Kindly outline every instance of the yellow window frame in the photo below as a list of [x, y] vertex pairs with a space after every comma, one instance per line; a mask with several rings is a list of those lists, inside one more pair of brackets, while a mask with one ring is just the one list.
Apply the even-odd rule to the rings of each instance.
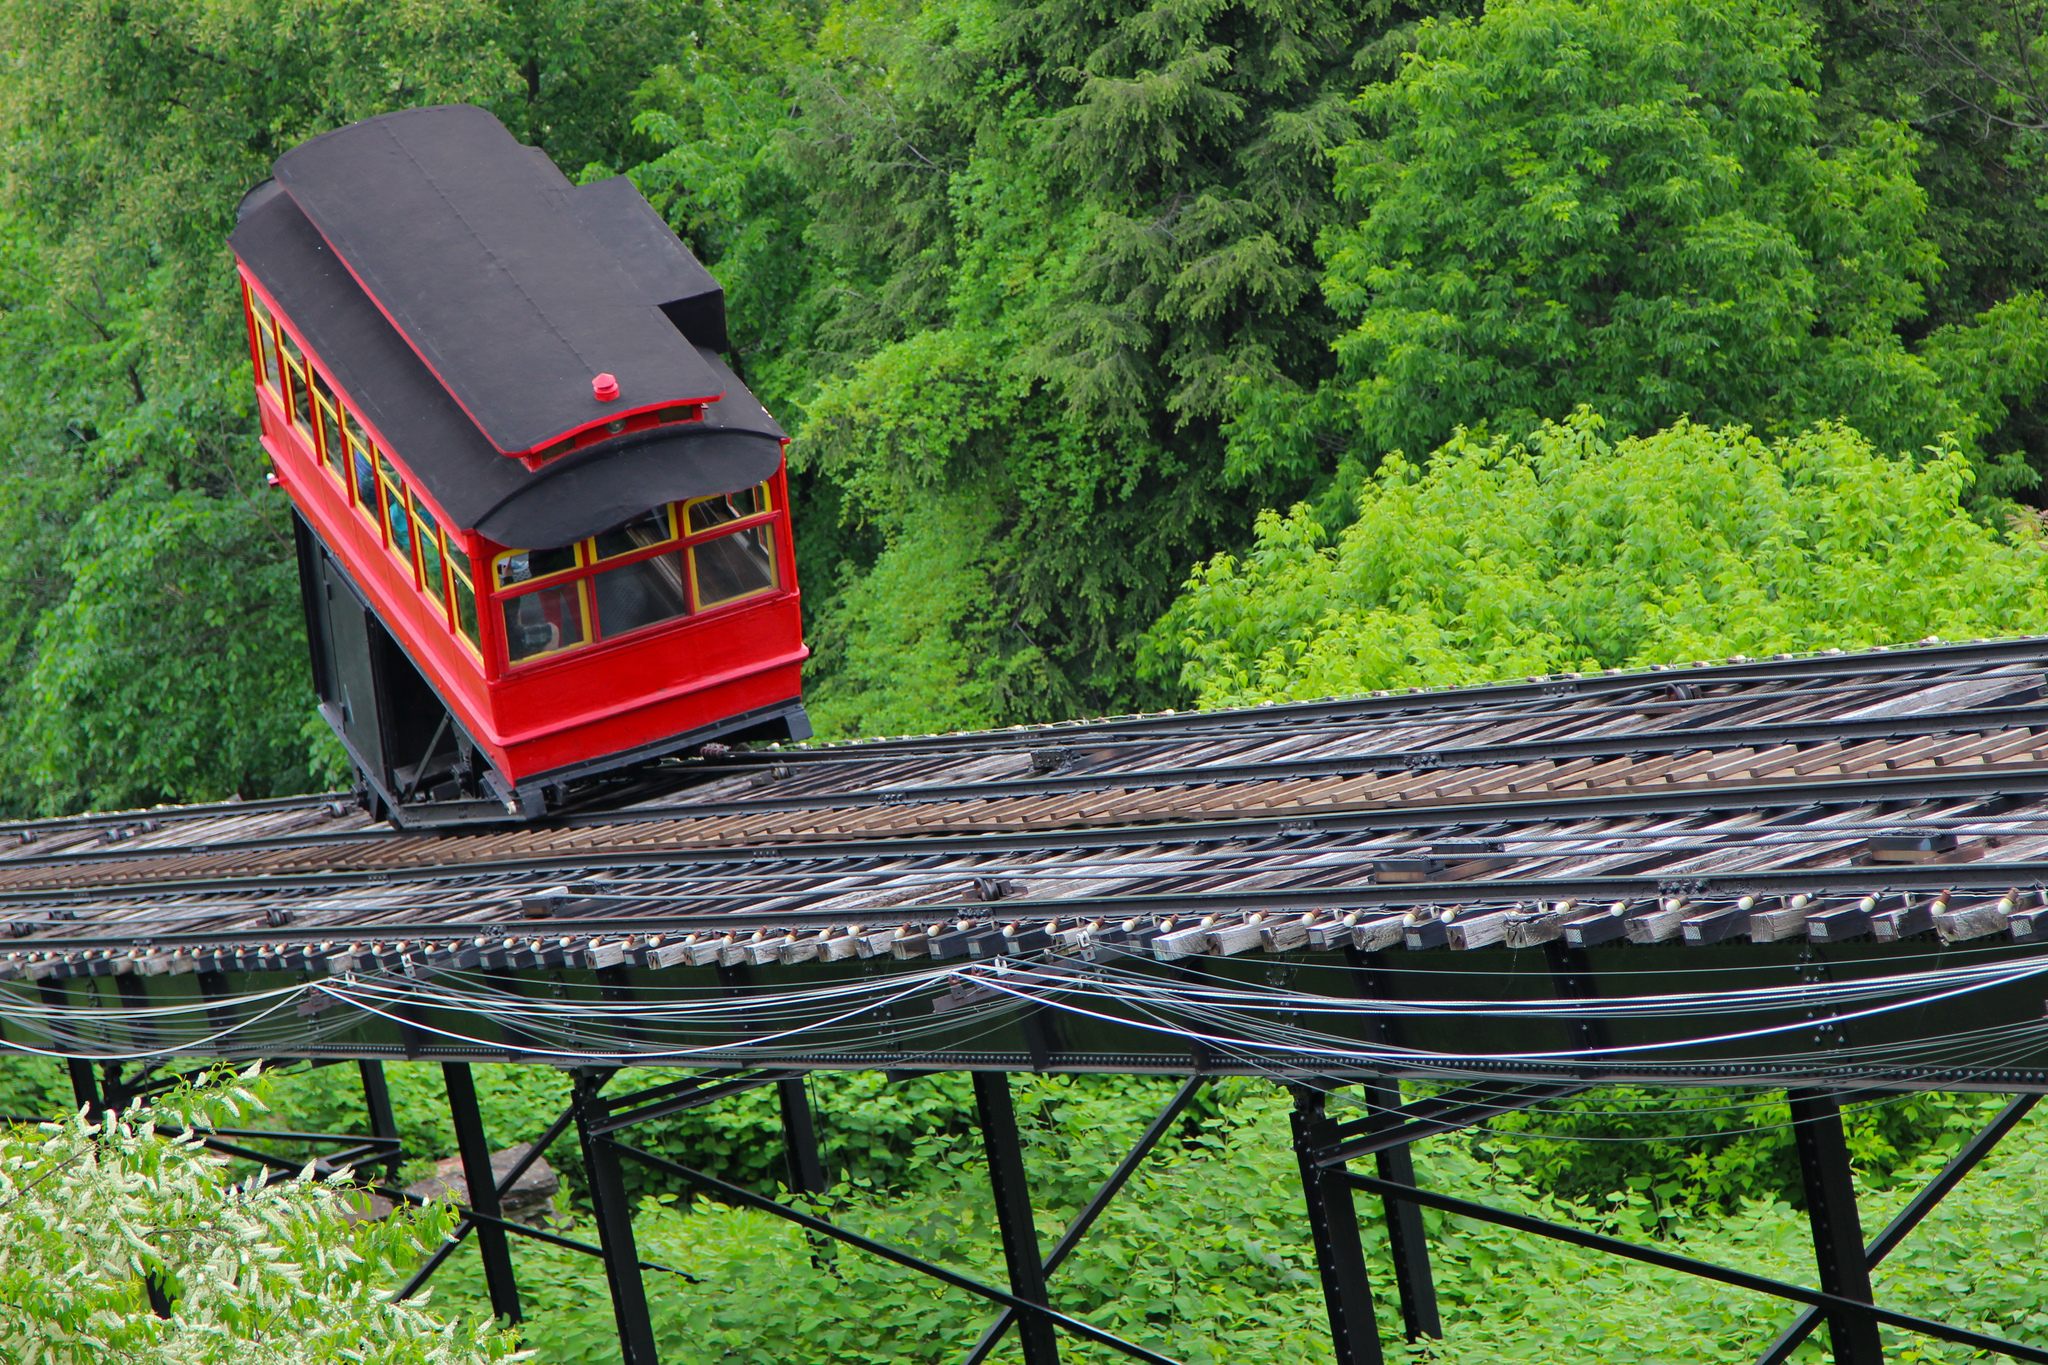
[[[444, 533], [438, 516], [425, 506], [416, 490], [407, 489], [415, 557], [418, 565], [418, 581], [421, 593], [437, 602], [445, 623], [450, 609], [447, 584], [448, 566]], [[429, 540], [432, 542], [437, 568], [437, 581], [430, 590], [427, 582], [426, 551]], [[429, 525], [433, 527], [432, 536], [423, 535], [423, 528]]]
[[494, 556], [491, 562], [491, 582], [496, 594], [522, 591], [531, 585], [552, 583], [558, 579], [588, 568], [593, 564], [593, 544], [588, 539], [577, 541], [566, 547], [541, 547], [548, 549], [568, 548], [574, 552], [574, 561], [571, 565], [551, 570], [545, 574], [535, 574], [511, 584], [504, 582], [502, 572], [503, 565], [513, 557], [532, 553], [531, 548], [509, 548]]
[[[313, 386], [315, 414], [315, 442], [320, 464], [333, 477], [341, 479], [347, 456], [347, 438], [343, 431], [340, 400], [326, 396], [332, 392], [330, 386], [320, 383]], [[340, 449], [334, 449], [328, 438], [330, 431], [340, 438]]]
[[278, 332], [275, 320], [254, 293], [245, 286], [244, 295], [247, 306], [253, 341], [257, 349], [257, 369], [259, 385], [270, 388], [273, 393], [282, 395], [282, 362], [277, 343]]
[[597, 536], [592, 536], [578, 543], [582, 553], [582, 564], [578, 567], [593, 566], [672, 544], [681, 538], [678, 504], [670, 503], [648, 510], [662, 514], [668, 533], [658, 541], [607, 555], [599, 553]]
[[[303, 351], [280, 325], [278, 329], [281, 369], [284, 374], [285, 386], [283, 407], [288, 424], [305, 432], [309, 445], [315, 440], [311, 427], [314, 397], [308, 379], [310, 364]], [[303, 422], [298, 409], [299, 393], [304, 395], [306, 410]]]
[[[467, 551], [444, 533], [443, 550], [449, 580], [448, 591], [449, 622], [454, 633], [482, 661], [480, 641], [480, 615]], [[460, 604], [466, 598], [469, 605], [469, 626], [465, 626]]]
[[591, 580], [587, 577], [557, 581], [527, 580], [518, 586], [523, 590], [508, 595], [500, 593], [493, 600], [499, 604], [501, 617], [505, 606], [519, 602], [520, 598], [571, 586], [576, 589], [582, 633], [578, 640], [512, 659], [510, 634], [502, 641], [507, 668], [523, 668], [532, 663], [589, 647], [597, 642], [592, 631]]
[[376, 509], [381, 538], [394, 557], [399, 557], [399, 547], [393, 535], [389, 517], [389, 507], [395, 501], [406, 521], [407, 541], [401, 563], [405, 564], [416, 588], [420, 580], [415, 545], [417, 527], [411, 516], [409, 488], [386, 452], [378, 448], [374, 466], [379, 495]]
[[[688, 566], [692, 615], [720, 610], [730, 605], [747, 601], [773, 593], [780, 589], [780, 551], [771, 521], [750, 522], [736, 525], [724, 535], [701, 533], [701, 538], [686, 543], [683, 548]], [[769, 562], [770, 580], [766, 585], [708, 603], [704, 602], [700, 588], [696, 553], [698, 549], [721, 539], [753, 529], [767, 529], [769, 534]]]
[[690, 499], [679, 505], [680, 509], [675, 518], [675, 524], [683, 537], [717, 535], [723, 528], [736, 525], [756, 517], [772, 514], [775, 510], [772, 483], [765, 481], [751, 488], [759, 494], [761, 505], [757, 511], [717, 524], [703, 530], [692, 529], [689, 513], [694, 507], [715, 502], [743, 490], [733, 490], [729, 492]]
[[[345, 455], [342, 479], [348, 502], [360, 512], [375, 526], [381, 527], [381, 509], [363, 504], [356, 474], [356, 461], [361, 458], [370, 468], [373, 489], [376, 481], [377, 449], [353, 412], [344, 407], [343, 414], [345, 441]], [[379, 539], [384, 539], [380, 528]]]

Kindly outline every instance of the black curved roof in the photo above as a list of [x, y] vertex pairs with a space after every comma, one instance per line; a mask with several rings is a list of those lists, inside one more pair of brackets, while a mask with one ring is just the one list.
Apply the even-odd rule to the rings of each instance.
[[[438, 256], [451, 279], [424, 279], [417, 263], [404, 263], [419, 218], [454, 213], [453, 188], [476, 189], [475, 177], [443, 177], [440, 207], [421, 199], [416, 182], [403, 181], [391, 195], [367, 182], [349, 213], [355, 256], [327, 237], [282, 176], [287, 160], [367, 124], [325, 135], [279, 159], [280, 179], [259, 186], [244, 199], [231, 243], [336, 384], [455, 524], [509, 545], [552, 546], [595, 533], [659, 503], [744, 487], [771, 476], [780, 462], [783, 433], [712, 348], [724, 342], [722, 294], [711, 277], [624, 178], [574, 187], [539, 153], [518, 144], [482, 110], [453, 106], [370, 119], [404, 129], [403, 148], [430, 142], [429, 129], [452, 128], [456, 145], [493, 141], [477, 133], [477, 119], [486, 120], [515, 155], [494, 161], [514, 185], [542, 191], [533, 200], [559, 221], [526, 241], [574, 245], [559, 273], [537, 249], [507, 261], [457, 262], [462, 250]], [[635, 392], [667, 394], [663, 401], [713, 397], [703, 421], [594, 445], [533, 470], [507, 455], [478, 419], [479, 395], [511, 390], [500, 432], [539, 430], [534, 413], [575, 416], [577, 405], [548, 392], [550, 375], [560, 390], [574, 377], [584, 416], [573, 425], [643, 407]], [[598, 406], [577, 350], [602, 334], [633, 339], [606, 368], [620, 378], [621, 401]], [[567, 284], [599, 278], [606, 301], [574, 329], [548, 328], [527, 305], [574, 311]], [[435, 364], [393, 320], [400, 316], [438, 335]], [[498, 187], [464, 202], [466, 216], [519, 199]], [[449, 375], [465, 366], [488, 373], [460, 402]], [[591, 327], [591, 318], [633, 321], [616, 335]], [[303, 187], [316, 160], [301, 160], [294, 177]], [[467, 293], [478, 305], [466, 315], [452, 304]], [[469, 243], [504, 242], [504, 234], [479, 233]], [[374, 297], [364, 286], [373, 279], [386, 291]], [[484, 306], [508, 292], [516, 301]]]
[[[528, 453], [621, 412], [716, 398], [720, 382], [570, 205], [576, 189], [547, 158], [518, 143], [490, 113], [472, 106], [453, 105], [398, 111], [334, 130], [287, 151], [274, 164], [275, 179], [496, 448], [506, 453]], [[601, 372], [615, 375], [621, 395], [608, 403], [593, 398], [590, 381]]]

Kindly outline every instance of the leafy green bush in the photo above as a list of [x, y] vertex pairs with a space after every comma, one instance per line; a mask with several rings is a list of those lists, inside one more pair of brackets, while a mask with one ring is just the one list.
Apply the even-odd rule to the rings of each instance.
[[[113, 1360], [272, 1365], [349, 1360], [411, 1365], [453, 1365], [507, 1358], [516, 1344], [484, 1317], [465, 1328], [439, 1318], [420, 1301], [392, 1303], [386, 1291], [453, 1221], [445, 1210], [353, 1223], [344, 1217], [349, 1194], [335, 1179], [236, 1184], [194, 1134], [262, 1107], [254, 1094], [226, 1076], [97, 1121], [80, 1113], [42, 1126], [0, 1129], [0, 1212], [8, 1232], [0, 1240], [0, 1359], [84, 1365]], [[151, 1312], [146, 1287], [153, 1280], [169, 1306], [167, 1317]]]
[[[1192, 1365], [1244, 1361], [1313, 1365], [1329, 1360], [1327, 1329], [1287, 1130], [1288, 1099], [1262, 1081], [1219, 1082], [1215, 1105], [1197, 1132], [1179, 1134], [1158, 1149], [1051, 1283], [1056, 1305]], [[992, 1316], [987, 1304], [763, 1214], [672, 1194], [648, 1196], [636, 1219], [641, 1255], [699, 1276], [695, 1284], [649, 1272], [646, 1278], [658, 1338], [668, 1359], [835, 1365], [954, 1361]], [[1590, 1359], [1747, 1362], [1796, 1311], [1782, 1303], [1482, 1223], [1427, 1211], [1425, 1220], [1448, 1335], [1407, 1352], [1411, 1360], [1457, 1365]], [[1899, 1308], [2027, 1340], [2048, 1330], [2048, 1280], [2041, 1276], [2033, 1190], [2048, 1173], [2048, 1129], [2024, 1126], [1879, 1271], [1879, 1296]], [[1723, 1210], [1669, 1214], [1648, 1191], [1624, 1189], [1581, 1202], [1552, 1198], [1497, 1158], [1479, 1161], [1455, 1139], [1419, 1147], [1420, 1181], [1431, 1188], [1639, 1241], [1656, 1226], [1671, 1249], [1787, 1280], [1813, 1283], [1811, 1236], [1804, 1215], [1782, 1200], [1737, 1197]], [[919, 1150], [920, 1179], [910, 1192], [851, 1178], [809, 1207], [851, 1228], [998, 1285], [1004, 1278], [978, 1143], [935, 1139]], [[1056, 1078], [1017, 1081], [1042, 1247], [1048, 1245], [1145, 1119], [1133, 1096], [1093, 1095]], [[596, 1262], [523, 1242], [516, 1252], [530, 1312], [525, 1339], [551, 1362], [615, 1360], [616, 1339]], [[1392, 1276], [1374, 1200], [1359, 1199], [1383, 1339], [1399, 1339]], [[1933, 1148], [1892, 1171], [1899, 1193], [1866, 1200], [1866, 1232], [1947, 1154]], [[1887, 1360], [1963, 1362], [1969, 1351], [1886, 1331]], [[466, 1303], [483, 1301], [480, 1274], [462, 1261], [444, 1291]], [[1105, 1363], [1120, 1357], [1067, 1337], [1062, 1359]], [[1795, 1358], [1810, 1364], [1826, 1359], [1824, 1330]], [[994, 1359], [1016, 1361], [1014, 1339]]]
[[[1618, 1086], [1492, 1118], [1470, 1143], [1474, 1155], [1529, 1187], [1565, 1201], [1601, 1202], [1617, 1191], [1639, 1197], [1645, 1232], [1656, 1233], [1696, 1212], [1736, 1212], [1747, 1202], [1763, 1198], [1801, 1207], [1804, 1197], [1788, 1106], [1782, 1092], [1658, 1089]], [[1922, 1154], [1944, 1148], [1985, 1122], [1993, 1103], [1984, 1096], [1919, 1093], [1872, 1099], [1845, 1106], [1845, 1125], [1852, 1161], [1871, 1189], [1883, 1189]]]
[[1422, 466], [1393, 458], [1359, 491], [1356, 519], [1333, 539], [1306, 508], [1259, 515], [1253, 549], [1203, 564], [1148, 642], [1152, 668], [1171, 669], [1209, 706], [1748, 654], [1890, 643], [1933, 634], [1949, 637], [2025, 633], [2048, 625], [2048, 559], [2038, 522], [2026, 517], [1999, 531], [1971, 518], [1962, 501], [1974, 478], [1967, 458], [1947, 444], [1918, 461], [1884, 455], [1850, 429], [1826, 424], [1798, 437], [1766, 441], [1742, 429], [1681, 424], [1650, 436], [1609, 441], [1598, 416], [1584, 411], [1523, 441], [1454, 439]]

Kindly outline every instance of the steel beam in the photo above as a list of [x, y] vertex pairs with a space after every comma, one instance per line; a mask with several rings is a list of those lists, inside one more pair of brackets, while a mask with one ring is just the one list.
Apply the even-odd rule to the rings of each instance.
[[[1404, 1332], [1409, 1341], [1442, 1336], [1443, 1332], [1421, 1209], [1409, 1202], [1387, 1195], [1382, 1202]], [[1415, 1185], [1416, 1175], [1411, 1147], [1406, 1142], [1385, 1147], [1373, 1153], [1379, 1177], [1393, 1184]], [[1383, 1112], [1398, 1113], [1402, 1102], [1398, 1082], [1368, 1082], [1364, 1088], [1368, 1102]]]
[[741, 1072], [737, 1069], [721, 1069], [667, 1085], [653, 1087], [607, 1104], [607, 1116], [594, 1130], [607, 1134], [776, 1083], [791, 1073], [783, 1070]]
[[609, 1115], [600, 1091], [610, 1073], [576, 1075], [573, 1104], [621, 1347], [622, 1365], [659, 1365], [632, 1224], [631, 1211], [623, 1186], [619, 1165], [620, 1146], [598, 1128]]
[[807, 1091], [807, 1076], [798, 1075], [780, 1080], [777, 1085], [784, 1139], [785, 1158], [789, 1188], [799, 1193], [820, 1194], [829, 1188], [830, 1180], [822, 1155], [814, 1114]]
[[[1410, 1342], [1443, 1334], [1421, 1209], [1398, 1199], [1384, 1198], [1382, 1205], [1394, 1268], [1397, 1295], [1405, 1335]], [[1359, 999], [1369, 1004], [1388, 1000], [1396, 994], [1392, 976], [1384, 969], [1382, 955], [1347, 945], [1342, 952], [1350, 970], [1346, 978]], [[1410, 1145], [1402, 1143], [1374, 1153], [1376, 1168], [1383, 1179], [1404, 1184], [1417, 1183]], [[1403, 1102], [1398, 1079], [1381, 1077], [1363, 1083], [1367, 1101], [1377, 1113], [1391, 1119], [1401, 1113]], [[1386, 1047], [1404, 1043], [1397, 1014], [1375, 1010], [1363, 1015], [1363, 1033], [1368, 1040]]]
[[[1048, 1278], [1064, 1262], [1144, 1159], [1178, 1119], [1209, 1078], [1196, 1075], [1183, 1084], [1162, 1112], [1156, 1117], [1046, 1256], [1043, 1269]], [[1014, 1309], [1005, 1308], [963, 1359], [962, 1365], [982, 1365], [1017, 1316]]]
[[448, 1103], [468, 1192], [465, 1202], [485, 1219], [476, 1225], [476, 1238], [495, 1317], [516, 1323], [522, 1319], [521, 1306], [507, 1238], [503, 1228], [490, 1221], [502, 1218], [497, 1179], [491, 1160], [491, 1150], [482, 1122], [472, 1073], [468, 1062], [446, 1062], [442, 1067]]
[[[394, 1296], [401, 1301], [416, 1293], [455, 1250], [478, 1222], [473, 1205], [465, 1209], [464, 1215], [447, 1237], [429, 1256]], [[527, 1150], [496, 1183], [499, 1201], [515, 1186], [517, 1181], [573, 1121], [576, 1112], [573, 1105], [559, 1116], [540, 1137], [527, 1144]], [[585, 1248], [593, 1254], [601, 1254], [597, 1248]]]
[[1496, 1115], [1521, 1110], [1591, 1088], [1581, 1083], [1519, 1085], [1501, 1082], [1480, 1082], [1333, 1128], [1331, 1145], [1320, 1153], [1324, 1165], [1340, 1165], [1357, 1158], [1403, 1147], [1420, 1138], [1468, 1129]]
[[[1950, 1159], [1943, 1169], [1924, 1186], [1876, 1237], [1865, 1251], [1865, 1263], [1873, 1271], [1970, 1171], [1985, 1159], [2002, 1139], [2038, 1102], [2041, 1096], [2030, 1094], [2016, 1097]], [[1781, 1333], [1759, 1360], [1758, 1365], [1783, 1365], [1823, 1318], [1821, 1310], [1809, 1307]]]
[[382, 1061], [363, 1059], [357, 1063], [363, 1091], [367, 1122], [371, 1137], [390, 1145], [390, 1154], [382, 1163], [387, 1179], [394, 1179], [405, 1157]]
[[[1035, 1227], [1008, 1075], [1002, 1072], [974, 1071], [971, 1076], [1010, 1287], [1019, 1298], [1039, 1303], [1048, 1302], [1045, 1271]], [[1025, 1365], [1058, 1365], [1059, 1351], [1051, 1323], [1040, 1315], [1030, 1315], [1017, 1322]]]
[[1816, 1306], [1825, 1311], [1840, 1309], [1865, 1314], [1883, 1324], [2037, 1365], [2048, 1365], [2048, 1349], [2001, 1338], [1706, 1261], [1416, 1187], [1396, 1187], [1375, 1178], [1348, 1171], [1343, 1178], [1353, 1186], [1377, 1194], [1391, 1193], [1456, 1215], [1560, 1241], [1761, 1294]]
[[1383, 1357], [1353, 1197], [1340, 1161], [1334, 1168], [1326, 1163], [1324, 1148], [1333, 1135], [1321, 1091], [1305, 1086], [1294, 1089], [1295, 1108], [1291, 1118], [1294, 1148], [1299, 1167], [1318, 1271], [1322, 1282], [1336, 1365], [1382, 1365]]
[[616, 1153], [675, 1176], [730, 1203], [758, 1209], [949, 1285], [1029, 1315], [1039, 1315], [1066, 1331], [1152, 1365], [1181, 1365], [1169, 1357], [1124, 1339], [1081, 1319], [940, 1265], [722, 1179], [627, 1144], [613, 1142]]
[[[1822, 1290], [1840, 1299], [1869, 1303], [1874, 1299], [1861, 1229], [1854, 1182], [1837, 1098], [1823, 1091], [1788, 1091], [1796, 1144]], [[1883, 1353], [1876, 1321], [1868, 1315], [1837, 1305], [1825, 1311], [1835, 1365], [1882, 1365]]]

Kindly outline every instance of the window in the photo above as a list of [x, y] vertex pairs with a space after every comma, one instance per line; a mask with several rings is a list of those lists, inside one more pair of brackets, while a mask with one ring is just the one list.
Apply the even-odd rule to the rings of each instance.
[[312, 376], [319, 440], [319, 448], [322, 459], [329, 471], [339, 478], [343, 467], [343, 438], [338, 414], [339, 404], [324, 378], [316, 370]]
[[594, 575], [599, 623], [607, 639], [690, 613], [686, 573], [682, 556], [671, 552], [610, 569]]
[[479, 643], [476, 600], [472, 580], [470, 560], [465, 550], [451, 537], [445, 545], [455, 629], [473, 649], [480, 649]]
[[670, 507], [663, 506], [592, 538], [594, 556], [599, 559], [618, 557], [671, 540], [675, 535]]
[[576, 568], [581, 563], [580, 546], [573, 544], [568, 546], [525, 550], [513, 550], [500, 555], [496, 561], [496, 585], [501, 590], [526, 582], [547, 577]]
[[380, 450], [377, 454], [377, 466], [381, 476], [380, 501], [384, 526], [392, 552], [406, 567], [408, 578], [412, 575], [414, 561], [412, 530], [406, 487], [388, 458]]
[[410, 499], [415, 528], [421, 579], [421, 591], [435, 603], [437, 611], [445, 615], [442, 537], [437, 521], [415, 493]]
[[368, 437], [352, 412], [344, 412], [348, 443], [350, 480], [356, 505], [373, 524], [377, 521], [377, 498], [375, 468], [372, 459], [372, 446]]
[[696, 610], [703, 610], [772, 589], [776, 584], [776, 557], [772, 524], [765, 519], [772, 508], [768, 486], [764, 484], [730, 493], [693, 500], [684, 506], [684, 523], [691, 542], [688, 549]]
[[760, 485], [733, 493], [695, 500], [688, 504], [688, 531], [693, 534], [709, 531], [721, 525], [761, 514], [770, 510], [767, 487]]
[[704, 609], [774, 588], [776, 581], [773, 527], [760, 523], [695, 545], [689, 550], [698, 608]]
[[251, 326], [259, 359], [259, 373], [261, 380], [274, 391], [281, 392], [279, 361], [276, 338], [277, 334], [276, 324], [261, 302], [251, 293], [248, 297]]
[[515, 663], [583, 645], [589, 638], [582, 581], [574, 580], [554, 586], [541, 588], [506, 599], [503, 604], [509, 661]]
[[313, 428], [310, 396], [307, 383], [308, 367], [306, 360], [291, 337], [280, 328], [279, 339], [283, 355], [283, 367], [287, 393], [287, 410], [308, 440], [312, 439]]
[[768, 486], [761, 486], [657, 508], [573, 545], [544, 549], [507, 549], [493, 560], [493, 580], [503, 599], [511, 664], [602, 639], [608, 640], [774, 589], [777, 585], [776, 550]]

